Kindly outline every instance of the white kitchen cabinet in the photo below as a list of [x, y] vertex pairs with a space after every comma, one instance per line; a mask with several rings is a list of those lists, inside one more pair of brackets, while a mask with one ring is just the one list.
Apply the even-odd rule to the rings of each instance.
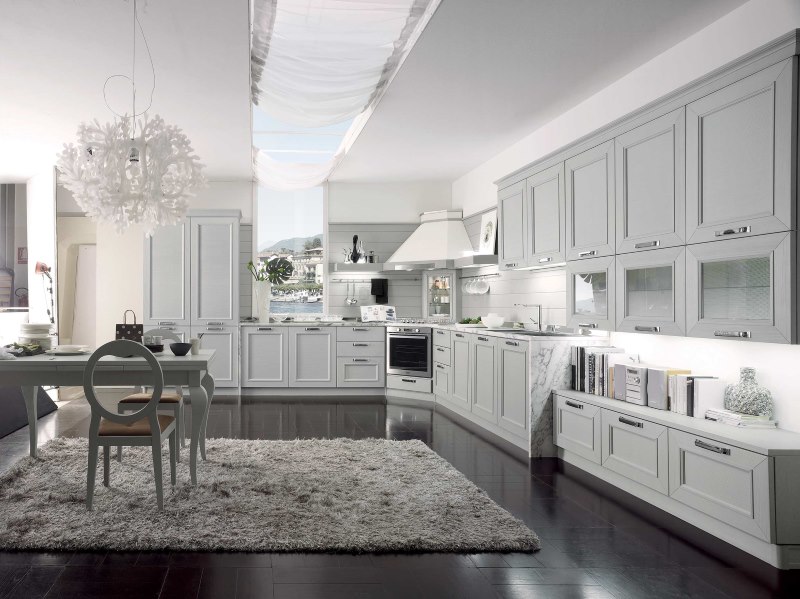
[[526, 206], [527, 212], [525, 220], [526, 230], [526, 264], [533, 267], [563, 262], [565, 258], [565, 228], [566, 224], [565, 201], [564, 163], [561, 163], [533, 175], [526, 180], [527, 188]]
[[451, 399], [452, 391], [452, 372], [450, 366], [440, 363], [434, 363], [433, 376], [433, 391], [436, 397], [436, 401], [446, 400], [447, 401]]
[[385, 384], [386, 370], [386, 362], [383, 356], [377, 357], [337, 357], [337, 372], [336, 385], [341, 388], [356, 387], [383, 388]]
[[776, 343], [793, 343], [796, 339], [794, 317], [797, 299], [794, 269], [796, 264], [794, 232], [725, 240], [687, 246], [686, 261], [687, 283], [686, 297], [687, 311], [687, 334], [694, 337], [727, 338]]
[[685, 109], [682, 107], [623, 134], [615, 138], [616, 244], [617, 254], [661, 247], [669, 247], [683, 245], [685, 237]]
[[433, 348], [433, 358], [434, 362], [443, 364], [449, 366], [451, 365], [451, 347], [436, 346], [436, 344]]
[[616, 305], [615, 304], [616, 278], [615, 261], [613, 256], [567, 262], [566, 268], [567, 284], [567, 325], [573, 328], [588, 328], [600, 330], [614, 330]]
[[239, 253], [238, 217], [192, 217], [190, 220], [191, 232], [191, 320], [193, 325], [224, 326], [238, 325], [239, 317], [239, 269], [238, 265]]
[[686, 330], [685, 305], [686, 288], [685, 283], [685, 250], [682, 246], [618, 255], [616, 259], [616, 330], [626, 332], [641, 332], [653, 334], [684, 335]]
[[566, 197], [566, 259], [573, 260], [614, 255], [615, 248], [614, 143], [613, 139], [565, 160]]
[[687, 107], [687, 182], [687, 209], [686, 232], [688, 243], [711, 241], [723, 237], [739, 237], [791, 230], [796, 228], [796, 193], [794, 183], [797, 160], [796, 140], [797, 114], [797, 56], [776, 64], [690, 103]]
[[451, 355], [452, 387], [451, 400], [461, 408], [466, 411], [471, 411], [471, 394], [470, 389], [472, 368], [470, 334], [458, 332], [453, 332], [451, 339]]
[[202, 334], [202, 349], [212, 349], [217, 351], [209, 365], [209, 371], [214, 378], [216, 388], [239, 388], [239, 326], [209, 326], [207, 327], [194, 327], [190, 328], [191, 337], [197, 337]]
[[385, 326], [343, 326], [337, 328], [337, 340], [340, 342], [358, 342], [385, 343], [386, 339]]
[[[151, 325], [145, 324], [144, 329], [144, 334], [151, 330], [157, 329], [161, 330], [168, 331], [178, 336], [182, 342], [187, 342], [190, 337], [190, 328], [186, 326], [158, 325]], [[164, 339], [165, 352], [169, 352], [169, 344], [174, 341]]]
[[336, 336], [336, 327], [299, 327], [290, 327], [289, 336], [289, 387], [336, 387], [337, 382], [336, 371], [337, 367], [336, 358], [337, 345]]
[[669, 493], [672, 498], [701, 512], [770, 542], [774, 536], [770, 513], [770, 463], [766, 456], [683, 431], [669, 429]]
[[527, 234], [526, 183], [523, 181], [499, 190], [498, 195], [498, 216], [499, 236], [498, 251], [499, 255], [498, 264], [500, 270], [507, 270], [524, 267], [527, 259], [526, 251], [527, 245], [526, 238]]
[[669, 491], [668, 452], [668, 428], [662, 425], [609, 410], [603, 409], [601, 414], [602, 430], [602, 465], [607, 468], [666, 495]]
[[497, 385], [498, 364], [496, 338], [480, 335], [470, 335], [470, 342], [471, 362], [470, 368], [472, 376], [471, 385], [471, 411], [480, 418], [492, 423], [497, 423]]
[[288, 327], [264, 326], [255, 327], [242, 327], [242, 370], [241, 374], [242, 382], [241, 387], [288, 387], [289, 377], [289, 331]]
[[595, 405], [574, 399], [556, 395], [554, 405], [554, 429], [553, 433], [554, 445], [573, 452], [597, 464], [601, 463], [602, 448], [601, 443], [601, 409]]
[[451, 331], [445, 329], [437, 328], [433, 328], [433, 347], [440, 347], [449, 348], [451, 344]]
[[500, 427], [521, 438], [528, 440], [530, 428], [530, 395], [529, 372], [530, 367], [527, 342], [516, 340], [499, 338], [497, 342], [498, 370], [497, 378], [498, 382], [498, 423]]
[[190, 287], [190, 232], [189, 221], [186, 220], [179, 224], [157, 228], [150, 237], [145, 237], [144, 246], [144, 308], [143, 323], [151, 328], [158, 326], [190, 326], [190, 307], [189, 303]]

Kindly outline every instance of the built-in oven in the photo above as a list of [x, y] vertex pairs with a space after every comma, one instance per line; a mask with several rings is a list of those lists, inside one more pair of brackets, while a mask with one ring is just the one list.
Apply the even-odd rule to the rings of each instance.
[[432, 329], [428, 327], [402, 326], [389, 326], [387, 330], [387, 375], [395, 375], [412, 376], [426, 378], [432, 378]]

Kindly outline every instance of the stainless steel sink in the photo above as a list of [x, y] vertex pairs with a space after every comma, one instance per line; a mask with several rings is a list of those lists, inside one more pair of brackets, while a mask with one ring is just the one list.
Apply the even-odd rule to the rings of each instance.
[[536, 331], [525, 329], [501, 328], [496, 329], [486, 329], [490, 332], [495, 332], [510, 333], [530, 336], [553, 337], [567, 337], [576, 336], [576, 333], [570, 333], [554, 331]]

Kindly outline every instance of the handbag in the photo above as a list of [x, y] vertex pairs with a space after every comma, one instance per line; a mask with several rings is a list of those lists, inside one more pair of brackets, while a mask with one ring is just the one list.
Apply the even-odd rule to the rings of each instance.
[[[123, 315], [123, 323], [119, 324], [116, 324], [116, 334], [115, 338], [118, 340], [122, 339], [134, 341], [141, 343], [143, 335], [143, 324], [137, 324], [136, 316], [133, 310], [127, 309]], [[133, 316], [133, 323], [131, 324], [127, 323], [127, 313], [130, 312]]]

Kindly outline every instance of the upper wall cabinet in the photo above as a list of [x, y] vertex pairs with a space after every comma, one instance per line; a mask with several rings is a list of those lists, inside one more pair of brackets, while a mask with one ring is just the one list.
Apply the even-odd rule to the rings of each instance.
[[238, 219], [231, 217], [192, 217], [191, 221], [191, 246], [192, 250], [191, 285], [191, 318], [193, 324], [214, 325], [238, 325], [238, 295], [239, 291], [238, 272], [239, 232]]
[[144, 284], [144, 323], [156, 326], [186, 326], [190, 325], [189, 300], [190, 228], [186, 220], [179, 224], [157, 228], [150, 237], [145, 237], [144, 258], [145, 271]]
[[689, 104], [687, 108], [687, 199], [686, 237], [689, 243], [703, 242], [721, 238], [761, 234], [796, 229], [795, 194], [793, 183], [795, 159], [793, 116], [796, 112], [796, 85], [797, 57], [793, 57], [743, 79]]
[[615, 260], [613, 256], [604, 257], [571, 262], [567, 263], [566, 271], [567, 279], [567, 325], [573, 328], [588, 328], [602, 330], [614, 330], [615, 316]]
[[498, 191], [498, 215], [500, 226], [499, 259], [499, 270], [505, 270], [524, 267], [527, 259], [526, 251], [527, 247], [526, 238], [527, 227], [526, 210], [526, 183], [522, 181]]
[[614, 169], [614, 144], [613, 140], [590, 149], [565, 161], [566, 195], [566, 256], [568, 260], [614, 255], [615, 251]]
[[685, 198], [685, 109], [681, 108], [616, 137], [615, 142], [616, 193], [616, 231], [617, 253], [624, 253], [660, 247], [678, 246], [684, 244]]
[[527, 266], [545, 266], [550, 263], [564, 262], [565, 256], [565, 202], [564, 167], [562, 163], [535, 174], [527, 179]]

